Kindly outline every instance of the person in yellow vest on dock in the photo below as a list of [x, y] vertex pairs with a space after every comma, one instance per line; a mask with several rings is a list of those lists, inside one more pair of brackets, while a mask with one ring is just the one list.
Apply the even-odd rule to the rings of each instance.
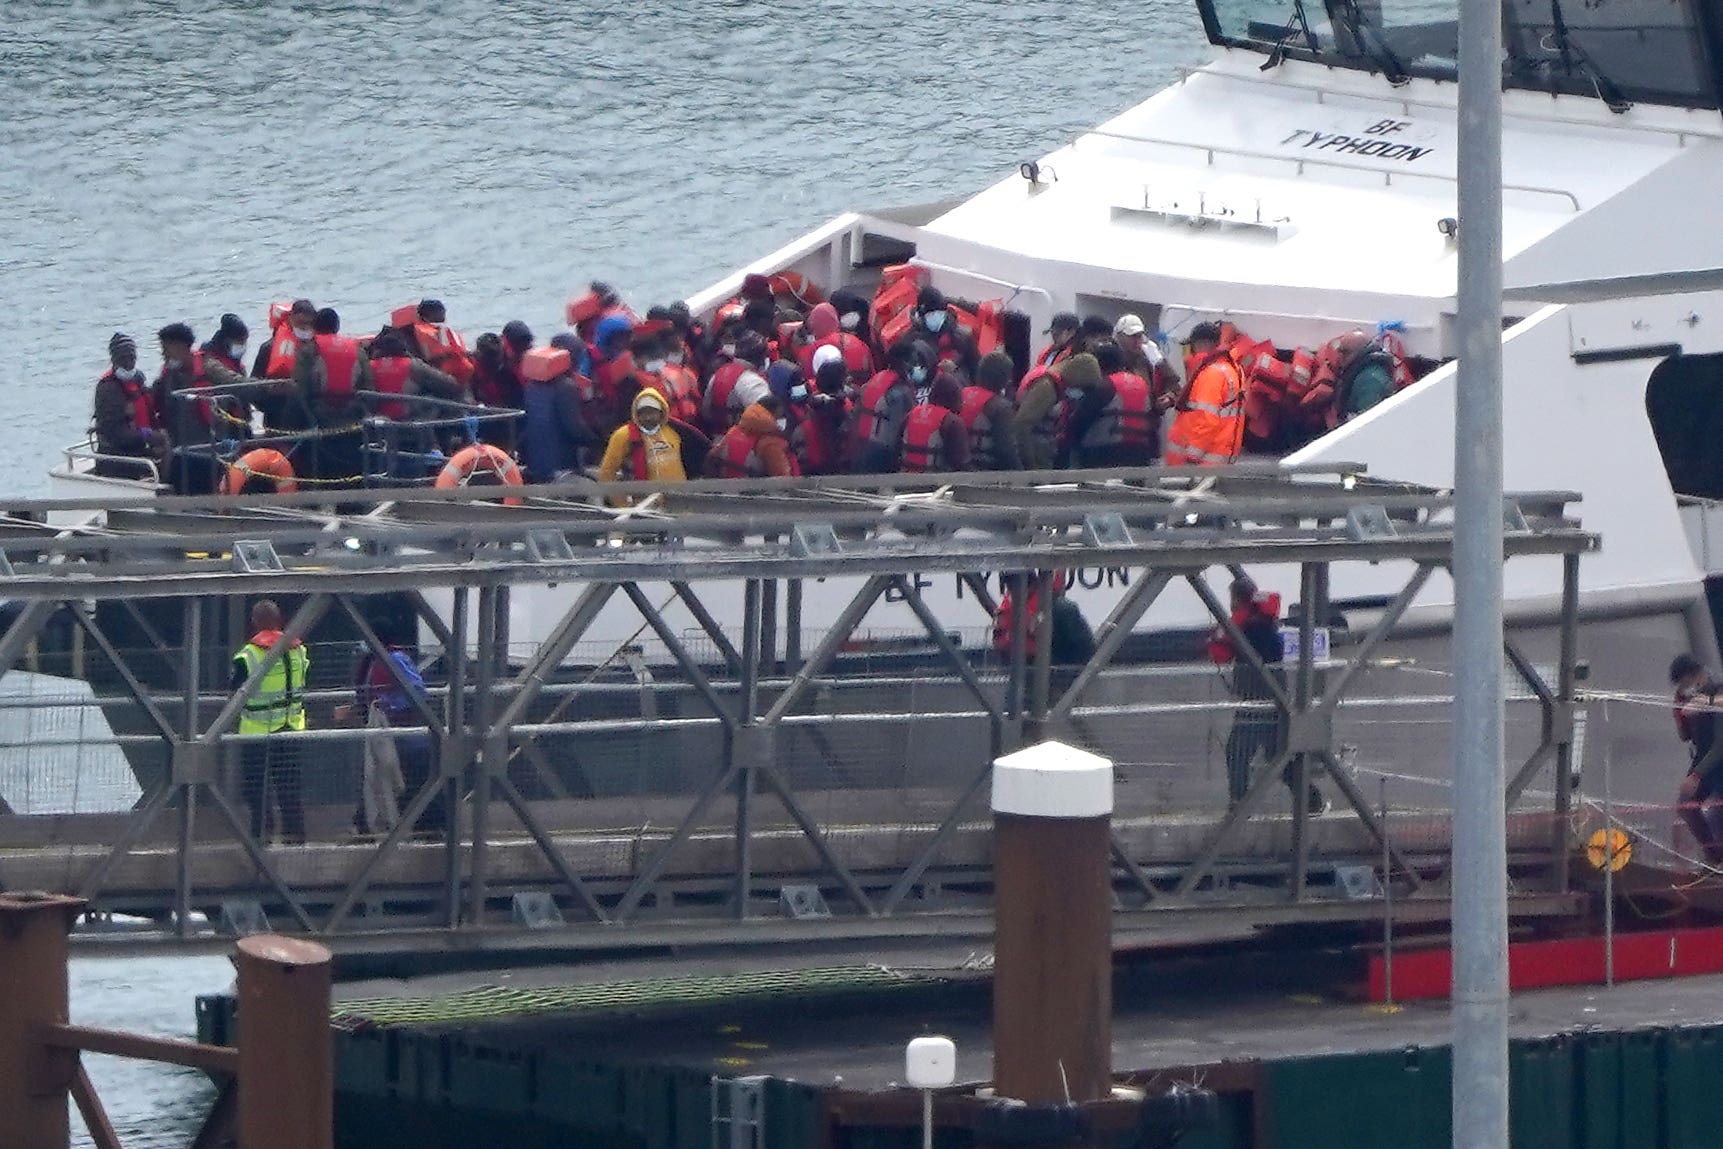
[[[242, 744], [242, 794], [251, 811], [251, 831], [261, 844], [267, 841], [268, 813], [272, 802], [279, 808], [279, 833], [284, 844], [302, 844], [305, 840], [299, 742], [292, 739], [270, 739]], [[310, 657], [298, 639], [262, 675], [262, 679], [241, 712], [236, 731], [242, 735], [270, 735], [307, 729], [304, 702]], [[272, 600], [260, 600], [250, 610], [251, 638], [234, 656], [231, 688], [237, 693], [255, 676], [281, 639], [284, 620], [280, 607]]]

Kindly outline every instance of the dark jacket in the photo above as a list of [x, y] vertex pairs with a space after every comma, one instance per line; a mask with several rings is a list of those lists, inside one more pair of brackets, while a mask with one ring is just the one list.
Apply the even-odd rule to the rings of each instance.
[[521, 454], [525, 467], [525, 480], [531, 483], [551, 483], [559, 472], [578, 470], [583, 466], [585, 449], [598, 441], [583, 417], [581, 394], [573, 375], [564, 375], [548, 381], [529, 381], [524, 385], [522, 402], [525, 410]]
[[[156, 446], [158, 434], [152, 422], [139, 425], [135, 398], [148, 397], [152, 419], [157, 418], [150, 383], [142, 377], [131, 383], [120, 380], [111, 369], [95, 384], [93, 426], [98, 454], [144, 457]], [[98, 473], [131, 478], [143, 473], [122, 463], [104, 467], [98, 463]]]

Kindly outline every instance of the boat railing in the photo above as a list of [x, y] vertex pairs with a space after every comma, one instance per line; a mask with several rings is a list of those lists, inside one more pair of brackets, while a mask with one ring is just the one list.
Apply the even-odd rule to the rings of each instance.
[[[93, 476], [99, 478], [130, 478], [134, 481], [146, 481], [157, 484], [161, 482], [160, 467], [153, 457], [115, 454], [101, 452], [93, 437], [63, 448], [62, 453], [65, 460], [68, 475], [75, 477]], [[135, 476], [118, 476], [96, 475], [95, 468], [103, 464], [112, 464], [136, 472]]]
[[[299, 484], [351, 487], [415, 486], [429, 484], [450, 454], [466, 445], [484, 442], [513, 453], [522, 411], [421, 395], [410, 396], [365, 390], [352, 393], [358, 408], [353, 417], [336, 425], [317, 425], [311, 406], [299, 399], [297, 415], [306, 425], [300, 428], [257, 427], [250, 417], [249, 398], [259, 391], [261, 380], [241, 384], [185, 390], [169, 396], [175, 404], [170, 428], [188, 429], [196, 419], [211, 428], [207, 441], [179, 443], [171, 453], [178, 466], [168, 468], [177, 485], [184, 460], [200, 460], [202, 466], [226, 469], [250, 451], [273, 448], [289, 458]], [[394, 406], [404, 406], [411, 417], [398, 419], [383, 412]], [[233, 433], [221, 434], [217, 420], [226, 423]], [[202, 421], [196, 413], [201, 407], [211, 418]]]
[[[1361, 163], [1351, 163], [1335, 159], [1270, 155], [1258, 150], [1204, 143], [1167, 137], [1145, 136], [1095, 129], [1083, 133], [1071, 146], [1076, 149], [1086, 139], [1095, 138], [1125, 142], [1192, 149], [1205, 153], [1208, 165], [1213, 166], [1218, 155], [1293, 164], [1298, 175], [1303, 175], [1307, 166], [1353, 171], [1381, 176], [1385, 186], [1392, 186], [1397, 176], [1457, 183], [1457, 175], [1439, 171], [1396, 171]], [[1579, 198], [1570, 190], [1547, 186], [1504, 182], [1502, 190], [1567, 199], [1575, 214], [1584, 210]]]

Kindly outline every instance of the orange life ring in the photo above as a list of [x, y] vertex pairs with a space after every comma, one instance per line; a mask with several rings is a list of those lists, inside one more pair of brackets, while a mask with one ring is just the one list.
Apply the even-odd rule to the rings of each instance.
[[273, 480], [276, 492], [292, 492], [297, 490], [295, 473], [287, 457], [280, 452], [270, 448], [259, 448], [247, 452], [227, 468], [223, 484], [223, 493], [232, 495], [243, 494], [247, 484], [253, 477]]
[[787, 296], [809, 309], [824, 301], [822, 293], [804, 276], [792, 270], [787, 270], [770, 276], [769, 280], [774, 296]]
[[[503, 486], [522, 486], [522, 477], [519, 467], [510, 455], [496, 446], [480, 443], [466, 447], [454, 455], [436, 477], [435, 488], [449, 489], [469, 486], [478, 475], [490, 476]], [[506, 498], [505, 505], [521, 505], [521, 500], [516, 498]]]

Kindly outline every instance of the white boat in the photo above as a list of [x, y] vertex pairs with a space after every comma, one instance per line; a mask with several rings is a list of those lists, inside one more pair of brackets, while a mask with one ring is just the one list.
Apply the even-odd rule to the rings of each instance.
[[[1376, 475], [1444, 488], [1453, 484], [1456, 278], [1456, 2], [1287, 4], [1282, 0], [1196, 0], [1216, 55], [1163, 91], [961, 201], [842, 214], [691, 297], [695, 313], [710, 316], [751, 273], [798, 272], [826, 291], [845, 284], [869, 291], [886, 263], [912, 260], [953, 298], [1006, 300], [1043, 330], [1054, 312], [1138, 316], [1172, 340], [1196, 321], [1218, 317], [1282, 346], [1316, 346], [1353, 329], [1396, 324], [1410, 353], [1444, 363], [1406, 390], [1295, 452], [1291, 463], [1356, 462]], [[1512, 302], [1503, 318], [1508, 489], [1579, 491], [1584, 522], [1604, 543], [1582, 566], [1582, 604], [1591, 634], [1608, 634], [1619, 678], [1653, 691], [1670, 654], [1686, 646], [1716, 652], [1704, 579], [1723, 568], [1723, 528], [1708, 475], [1705, 436], [1723, 377], [1723, 278], [1701, 274], [1723, 265], [1723, 235], [1710, 219], [1723, 183], [1723, 25], [1698, 0], [1625, 0], [1607, 5], [1504, 3], [1509, 32], [1504, 125], [1505, 276]], [[1546, 612], [1560, 577], [1549, 563], [1511, 563], [1506, 586], [1509, 618]], [[528, 641], [554, 622], [575, 587], [517, 593], [511, 634]], [[927, 593], [951, 627], [979, 636], [986, 621], [952, 584]], [[817, 631], [850, 599], [851, 586], [808, 587], [804, 625]], [[1336, 598], [1390, 595], [1407, 573], [1383, 568], [1334, 585]], [[1202, 618], [1196, 598], [1167, 595], [1141, 626]], [[593, 642], [623, 641], [640, 623], [624, 603], [589, 632]], [[888, 632], [916, 625], [903, 605], [880, 601], [863, 627]], [[1439, 619], [1449, 608], [1452, 587], [1440, 574], [1421, 593], [1417, 610]], [[1075, 592], [1093, 618], [1120, 592], [1102, 576]], [[55, 470], [57, 493], [78, 482], [88, 463], [73, 458]], [[1297, 572], [1261, 571], [1260, 580], [1294, 596]], [[675, 625], [696, 624], [671, 605]]]

